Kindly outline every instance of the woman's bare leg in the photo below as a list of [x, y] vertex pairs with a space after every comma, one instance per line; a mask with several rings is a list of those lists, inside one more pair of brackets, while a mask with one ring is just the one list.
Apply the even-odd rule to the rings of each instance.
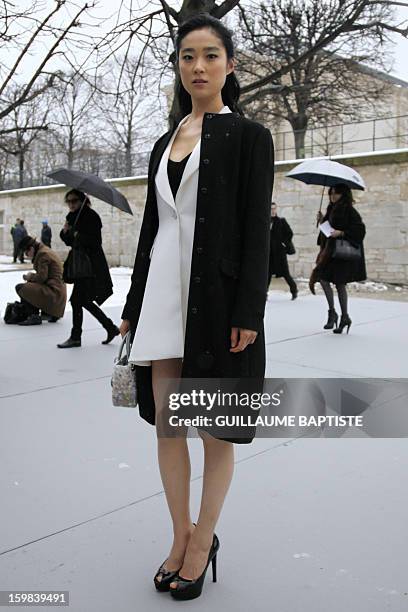
[[[212, 543], [214, 530], [233, 476], [234, 464], [234, 454], [233, 443], [217, 439], [205, 432], [201, 431], [199, 433], [203, 440], [204, 448], [204, 463], [203, 486], [199, 516], [196, 527], [189, 540], [180, 574], [184, 579], [196, 579], [204, 570]], [[176, 583], [172, 581], [171, 586], [175, 587]]]
[[163, 379], [169, 378], [176, 379], [180, 377], [182, 364], [182, 358], [152, 361], [152, 381], [156, 412], [156, 425], [158, 445], [158, 453], [159, 467], [167, 501], [173, 524], [173, 544], [167, 559], [164, 565], [164, 569], [172, 571], [179, 569], [182, 565], [187, 545], [194, 528], [191, 520], [189, 507], [191, 470], [189, 452], [186, 437], [163, 437], [163, 431], [160, 427], [161, 418], [168, 407], [168, 403]]

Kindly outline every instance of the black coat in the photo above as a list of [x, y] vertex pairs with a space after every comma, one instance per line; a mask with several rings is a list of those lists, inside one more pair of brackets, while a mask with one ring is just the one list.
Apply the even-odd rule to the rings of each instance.
[[42, 228], [41, 233], [41, 242], [47, 246], [51, 248], [52, 232], [51, 228], [47, 225]]
[[[73, 247], [76, 243], [85, 249], [91, 261], [95, 278], [86, 279], [82, 279], [75, 281], [70, 301], [83, 304], [89, 301], [95, 301], [100, 305], [113, 293], [112, 286], [112, 282], [107, 261], [102, 248], [102, 223], [98, 214], [89, 206], [85, 205], [80, 214], [75, 227], [73, 227], [79, 211], [71, 212], [66, 216], [66, 222], [74, 229], [64, 233], [61, 229], [60, 236], [61, 240], [68, 246]], [[74, 232], [78, 233], [74, 238]]]
[[[269, 246], [270, 209], [273, 181], [273, 144], [270, 132], [260, 124], [242, 117], [236, 113], [217, 114], [205, 113], [203, 118], [196, 214], [182, 373], [182, 378], [253, 377], [263, 381], [265, 370], [265, 343], [263, 321], [267, 289]], [[154, 144], [149, 163], [147, 197], [130, 289], [121, 318], [130, 320], [133, 332], [138, 322], [150, 264], [149, 254], [158, 229], [158, 215], [154, 179], [162, 155], [172, 135], [170, 130]], [[137, 366], [137, 374], [140, 415], [152, 424], [156, 423], [151, 378], [151, 367]], [[256, 341], [242, 352], [234, 354], [229, 351], [232, 326], [258, 331]], [[231, 441], [250, 442], [252, 438]]]
[[269, 268], [269, 279], [273, 274], [277, 277], [287, 276], [289, 272], [287, 259], [286, 246], [293, 237], [293, 232], [285, 218], [283, 218], [276, 216], [278, 217], [271, 218], [270, 241]]
[[[319, 280], [323, 280], [337, 284], [345, 284], [355, 281], [361, 281], [367, 279], [363, 244], [363, 240], [365, 236], [366, 230], [365, 226], [359, 213], [353, 206], [342, 203], [338, 203], [334, 205], [330, 203], [323, 218], [322, 222], [328, 220], [334, 229], [344, 231], [344, 238], [356, 245], [361, 244], [362, 258], [356, 261], [349, 261], [330, 258], [326, 264], [319, 268], [318, 276]], [[335, 241], [340, 239], [328, 238], [320, 231], [317, 242], [323, 249], [328, 242], [329, 253], [333, 251]]]

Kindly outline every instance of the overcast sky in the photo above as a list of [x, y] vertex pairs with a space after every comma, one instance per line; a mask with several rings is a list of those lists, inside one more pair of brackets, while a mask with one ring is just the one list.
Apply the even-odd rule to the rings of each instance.
[[[395, 57], [395, 64], [392, 73], [402, 79], [408, 81], [408, 40], [399, 35], [395, 35], [394, 39], [396, 44], [394, 49]], [[100, 13], [106, 15], [112, 15], [112, 0], [98, 0]], [[406, 7], [399, 7], [397, 11], [397, 19], [400, 21], [407, 20], [408, 23], [408, 0], [399, 0], [407, 5]], [[148, 4], [145, 0], [133, 0], [133, 6], [139, 5], [139, 6], [143, 7], [142, 14], [146, 12]], [[170, 4], [175, 7], [181, 6], [181, 1], [175, 2], [170, 0]], [[220, 4], [221, 0], [217, 2]]]
[[[395, 52], [395, 66], [393, 72], [395, 74], [404, 80], [408, 81], [408, 40], [403, 38], [402, 36], [395, 36], [396, 43]], [[401, 7], [398, 12], [398, 19], [402, 21], [403, 19], [408, 20], [408, 6], [406, 7]]]
[[[408, 81], [408, 40], [399, 35], [394, 35], [395, 45], [394, 51], [395, 55], [395, 64], [392, 73], [402, 79]], [[115, 7], [120, 3], [112, 2], [112, 0], [97, 0], [98, 9], [97, 14], [101, 17], [116, 16]], [[29, 74], [38, 64], [39, 58], [34, 56], [28, 58], [21, 77], [24, 78], [25, 74]], [[400, 2], [404, 2], [407, 6], [398, 8], [397, 16], [399, 21], [407, 20], [408, 24], [408, 0], [400, 0]], [[142, 7], [142, 14], [148, 12], [149, 4], [146, 0], [133, 0], [133, 6], [138, 5]], [[44, 5], [49, 7], [53, 5], [53, 0], [45, 0]], [[181, 0], [178, 2], [171, 1], [171, 5], [175, 7], [181, 6]], [[31, 0], [19, 0], [21, 5], [29, 4]], [[110, 27], [105, 21], [104, 28]], [[156, 2], [151, 4], [156, 8]], [[127, 5], [128, 1], [123, 4]], [[113, 23], [114, 19], [109, 22]]]

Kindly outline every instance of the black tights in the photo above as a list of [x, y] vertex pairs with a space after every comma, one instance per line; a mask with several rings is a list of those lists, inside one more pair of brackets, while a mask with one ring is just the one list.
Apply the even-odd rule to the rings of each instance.
[[82, 332], [83, 312], [83, 307], [90, 312], [107, 331], [113, 327], [114, 325], [113, 321], [106, 316], [96, 303], [90, 301], [83, 303], [76, 302], [71, 302], [72, 306], [73, 320], [73, 325], [71, 333], [71, 338], [75, 340], [80, 340]]
[[[346, 284], [335, 284], [336, 287], [341, 310], [343, 316], [347, 315], [347, 303], [348, 299], [346, 287]], [[320, 283], [323, 289], [330, 309], [334, 309], [334, 296], [332, 288], [330, 282], [322, 280], [321, 279]]]

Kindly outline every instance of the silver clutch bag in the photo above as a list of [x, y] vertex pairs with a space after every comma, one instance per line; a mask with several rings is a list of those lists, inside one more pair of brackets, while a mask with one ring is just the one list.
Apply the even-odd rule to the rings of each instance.
[[131, 336], [130, 331], [124, 335], [118, 356], [115, 360], [111, 381], [112, 391], [112, 400], [113, 406], [126, 407], [137, 407], [136, 374], [136, 366], [128, 362], [131, 349]]

